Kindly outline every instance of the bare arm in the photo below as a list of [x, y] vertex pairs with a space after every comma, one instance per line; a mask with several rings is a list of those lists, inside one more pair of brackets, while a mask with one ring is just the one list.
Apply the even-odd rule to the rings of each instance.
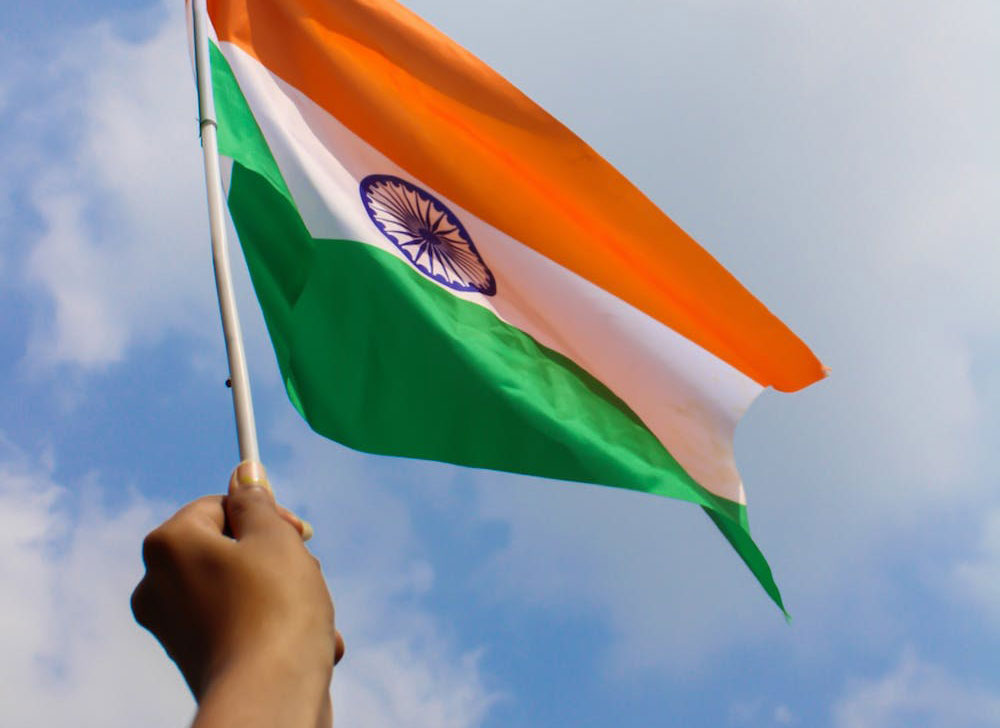
[[244, 462], [231, 478], [228, 496], [208, 496], [192, 502], [147, 536], [142, 549], [147, 572], [133, 594], [132, 607], [137, 621], [155, 635], [182, 672], [199, 705], [193, 728], [326, 728], [332, 724], [329, 688], [334, 662], [343, 654], [343, 642], [334, 626], [334, 609], [318, 562], [304, 546], [302, 536], [307, 527], [292, 514], [276, 505], [260, 464]]

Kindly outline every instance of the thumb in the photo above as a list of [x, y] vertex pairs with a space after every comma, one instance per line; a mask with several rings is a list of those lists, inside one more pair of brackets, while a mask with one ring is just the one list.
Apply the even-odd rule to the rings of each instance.
[[240, 540], [253, 533], [264, 532], [273, 528], [282, 521], [277, 509], [272, 490], [262, 463], [255, 461], [242, 461], [234, 471], [230, 479], [228, 493], [225, 501], [226, 521], [233, 538]]

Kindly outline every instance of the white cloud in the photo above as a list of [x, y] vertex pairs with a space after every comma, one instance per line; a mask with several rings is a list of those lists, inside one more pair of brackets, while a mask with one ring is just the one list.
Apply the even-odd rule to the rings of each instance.
[[[51, 298], [51, 317], [39, 322], [31, 343], [33, 356], [42, 361], [99, 366], [120, 360], [131, 345], [159, 341], [168, 330], [216, 336], [216, 329], [204, 328], [213, 321], [212, 282], [192, 76], [180, 3], [165, 3], [165, 18], [157, 16], [154, 35], [138, 43], [120, 38], [107, 21], [71, 34], [54, 59], [46, 60], [44, 93], [31, 110], [38, 123], [20, 126], [24, 145], [34, 145], [38, 163], [31, 166], [27, 186], [44, 228], [26, 262], [28, 275]], [[53, 135], [69, 148], [49, 152]]]
[[401, 728], [470, 728], [481, 724], [496, 699], [487, 694], [477, 677], [479, 671], [478, 658], [473, 652], [456, 657], [453, 650], [440, 648], [440, 635], [429, 635], [420, 641], [384, 639], [358, 647], [350, 656], [350, 665], [338, 674], [334, 682], [334, 704], [338, 724], [374, 728], [397, 725]]
[[[33, 463], [7, 444], [0, 453], [0, 606], [0, 699], [6, 719], [19, 726], [180, 726], [188, 720], [194, 706], [178, 672], [152, 638], [132, 620], [128, 597], [141, 575], [139, 548], [143, 536], [171, 510], [134, 495], [126, 506], [109, 509], [101, 504], [102, 488], [92, 479], [72, 491], [52, 481], [51, 463]], [[497, 696], [485, 688], [477, 651], [460, 650], [432, 614], [419, 606], [419, 596], [429, 588], [431, 575], [425, 562], [407, 555], [415, 547], [398, 503], [385, 493], [366, 507], [342, 510], [357, 494], [325, 499], [330, 503], [309, 514], [318, 527], [318, 551], [324, 559], [338, 608], [338, 623], [348, 642], [348, 656], [335, 673], [334, 696], [338, 724], [375, 727], [470, 728], [481, 723]], [[300, 455], [293, 474], [326, 472], [338, 459]], [[345, 512], [366, 528], [339, 529]], [[363, 533], [365, 549], [348, 549], [345, 542]], [[358, 480], [344, 491], [376, 488]], [[385, 538], [395, 527], [402, 527], [401, 538]], [[363, 550], [369, 553], [357, 563], [350, 558]]]
[[[564, 485], [483, 486], [482, 517], [500, 519], [510, 527], [510, 541], [489, 576], [541, 606], [583, 609], [608, 619], [618, 643], [610, 647], [621, 666], [684, 665], [732, 643], [769, 641], [777, 651], [841, 650], [840, 629], [862, 625], [861, 650], [882, 649], [912, 626], [900, 622], [886, 598], [914, 554], [948, 537], [950, 527], [971, 528], [981, 515], [968, 505], [991, 489], [990, 445], [982, 435], [986, 414], [973, 370], [983, 342], [999, 340], [1000, 291], [997, 287], [1000, 176], [992, 164], [999, 139], [988, 122], [1000, 113], [986, 68], [998, 45], [997, 5], [983, 1], [964, 4], [962, 13], [927, 2], [909, 4], [904, 24], [892, 3], [769, 3], [750, 18], [730, 2], [716, 2], [711, 22], [702, 17], [664, 44], [632, 43], [619, 61], [622, 81], [601, 104], [622, 128], [638, 130], [606, 143], [625, 167], [654, 182], [646, 188], [811, 343], [833, 371], [831, 379], [791, 398], [768, 393], [752, 410], [738, 435], [737, 457], [747, 483], [754, 532], [773, 566], [796, 621], [789, 630], [775, 622], [739, 564], [696, 510], [683, 504], [642, 503], [621, 493], [570, 495]], [[593, 95], [588, 87], [584, 99], [565, 100], [563, 114], [591, 114]], [[587, 53], [580, 49], [552, 51], [562, 59]], [[957, 516], [950, 524], [939, 521], [943, 511]], [[706, 62], [695, 73], [690, 59]], [[563, 82], [578, 70], [570, 63]]]
[[482, 723], [498, 696], [480, 667], [480, 650], [461, 647], [443, 622], [420, 602], [433, 586], [434, 574], [406, 503], [391, 490], [392, 481], [376, 471], [386, 463], [340, 447], [314, 434], [290, 408], [274, 429], [274, 440], [288, 448], [290, 456], [270, 472], [279, 497], [309, 519], [317, 530], [312, 546], [323, 562], [334, 595], [339, 627], [346, 639], [348, 652], [334, 679], [334, 705], [338, 724], [365, 727], [471, 728]]
[[920, 660], [910, 650], [902, 656], [897, 666], [880, 678], [869, 681], [858, 681], [849, 687], [833, 708], [832, 715], [834, 728], [909, 728], [914, 725], [923, 728], [986, 728], [1000, 724], [1000, 691], [964, 681], [940, 667]]
[[[47, 81], [35, 112], [41, 127], [59, 137], [65, 148], [51, 152], [47, 136], [27, 124], [19, 125], [31, 199], [44, 227], [25, 259], [25, 271], [51, 302], [51, 317], [37, 322], [31, 344], [32, 363], [101, 367], [125, 358], [136, 345], [154, 344], [173, 333], [204, 335], [219, 344], [208, 244], [193, 89], [180, 3], [164, 2], [165, 18], [157, 16], [152, 34], [140, 42], [124, 41], [107, 22], [77, 32], [45, 67]], [[350, 652], [335, 676], [335, 710], [341, 723], [362, 726], [407, 725], [434, 728], [468, 728], [480, 723], [497, 697], [485, 685], [477, 650], [461, 649], [442, 624], [418, 603], [433, 582], [433, 571], [420, 552], [405, 505], [384, 490], [367, 486], [362, 477], [322, 498], [315, 485], [327, 481], [331, 465], [342, 468], [334, 448], [297, 424], [293, 464], [275, 474], [284, 482], [305, 484], [278, 491], [290, 501], [323, 503], [308, 514], [320, 531], [314, 545], [327, 567]], [[138, 577], [138, 544], [151, 523], [147, 504], [138, 498], [133, 509], [112, 512], [93, 505], [79, 524], [52, 507], [0, 503], [0, 524], [9, 518], [28, 525], [24, 512], [36, 513], [40, 532], [63, 522], [65, 551], [56, 558], [44, 540], [32, 565], [31, 598], [17, 599], [39, 638], [23, 628], [24, 649], [0, 658], [0, 669], [14, 676], [42, 658], [38, 681], [8, 684], [24, 706], [59, 696], [50, 713], [36, 711], [37, 725], [70, 722], [61, 718], [100, 702], [89, 714], [101, 725], [154, 725], [146, 715], [159, 705], [139, 685], [126, 705], [118, 697], [118, 684], [131, 686], [145, 673], [130, 650], [155, 667], [149, 674], [176, 688], [180, 706], [190, 705], [178, 675], [153, 641], [134, 625], [128, 612], [128, 594]], [[258, 311], [249, 309], [249, 344], [257, 355], [251, 364], [268, 370], [269, 381], [278, 382]], [[39, 641], [56, 623], [79, 626], [81, 635], [65, 643]], [[117, 682], [107, 670], [82, 670], [87, 653], [111, 670], [127, 664], [134, 670]], [[113, 578], [98, 571], [107, 548], [123, 559]], [[157, 713], [166, 725], [182, 725], [185, 713], [166, 707]], [[249, 303], [245, 272], [236, 271], [239, 294]], [[37, 467], [34, 481], [25, 486], [25, 494], [49, 476]], [[61, 677], [59, 685], [42, 682], [50, 672]], [[50, 483], [56, 501], [67, 492]], [[93, 586], [86, 601], [76, 594]]]
[[[60, 725], [99, 726], [179, 726], [188, 720], [194, 706], [181, 680], [161, 649], [133, 622], [127, 599], [141, 572], [138, 543], [160, 516], [161, 510], [138, 498], [123, 508], [110, 511], [99, 504], [99, 490], [85, 485], [82, 499], [52, 481], [51, 472], [5, 446], [0, 466], [0, 641], [5, 646], [0, 661], [0, 699], [7, 722], [24, 727]], [[69, 515], [75, 505], [80, 511], [74, 518]]]
[[982, 532], [979, 557], [975, 560], [960, 563], [955, 566], [953, 576], [958, 592], [982, 610], [992, 622], [996, 628], [1000, 629], [1000, 510], [994, 510], [985, 517]]
[[[975, 122], [997, 115], [984, 56], [1000, 23], [988, 22], [996, 4], [970, 2], [968, 16], [915, 2], [902, 23], [894, 5], [771, 3], [751, 21], [721, 1], [711, 12], [731, 19], [717, 26], [702, 18], [664, 46], [658, 23], [613, 26], [607, 32], [648, 39], [621, 47], [622, 67], [593, 50], [588, 28], [546, 49], [552, 64], [526, 54], [510, 62], [550, 80], [561, 116], [586, 103], [575, 128], [616, 131], [599, 148], [658, 186], [648, 188], [682, 223], [708, 232], [705, 241], [817, 348], [834, 370], [832, 380], [793, 399], [768, 396], [751, 414], [740, 449], [757, 533], [801, 622], [788, 631], [734, 556], [697, 510], [683, 504], [644, 500], [614, 491], [582, 495], [566, 486], [529, 483], [484, 488], [480, 516], [510, 525], [510, 543], [490, 566], [489, 582], [504, 585], [507, 596], [546, 608], [586, 610], [606, 618], [614, 636], [612, 670], [623, 672], [655, 664], [687, 669], [735, 642], [781, 638], [783, 644], [835, 638], [801, 637], [802, 622], [832, 635], [860, 609], [872, 636], [886, 626], [881, 558], [915, 546], [937, 509], [964, 502], [956, 495], [983, 492], [981, 410], [971, 372], [976, 338], [997, 336], [996, 233], [995, 127]], [[53, 319], [35, 334], [35, 353], [49, 361], [98, 366], [120, 359], [134, 344], [155, 341], [169, 330], [217, 332], [209, 271], [191, 79], [177, 3], [170, 3], [169, 21], [141, 45], [122, 41], [103, 25], [78, 37], [49, 72], [68, 79], [61, 91], [72, 159], [36, 176], [32, 191], [47, 228], [30, 257], [30, 270], [53, 301]], [[392, 606], [429, 588], [434, 572], [419, 556], [419, 539], [404, 506], [386, 492], [341, 475], [317, 521], [320, 545], [355, 575], [333, 570], [339, 601], [366, 671], [395, 650], [419, 655], [415, 633], [388, 635], [361, 619], [376, 603]], [[474, 655], [452, 648], [419, 668], [471, 700], [451, 703], [416, 686], [396, 694], [378, 683], [369, 688], [388, 716], [419, 697], [472, 726], [489, 698], [476, 671], [450, 673], [448, 664], [475, 664]], [[305, 464], [288, 468], [289, 482], [330, 482], [327, 457], [295, 451]], [[576, 57], [607, 89], [596, 113], [590, 84], [566, 83], [556, 69], [579, 73]], [[989, 598], [990, 558], [957, 572]], [[526, 9], [522, 22], [541, 35], [553, 26]], [[488, 23], [477, 32], [502, 45], [510, 40]], [[551, 3], [542, 10], [561, 20], [571, 4]], [[300, 502], [319, 502], [316, 491], [303, 486]], [[363, 523], [368, 517], [380, 524], [377, 540]], [[691, 69], [692, 58], [704, 61], [704, 75]]]
[[760, 697], [756, 699], [736, 702], [730, 708], [728, 717], [730, 726], [793, 726], [798, 724], [798, 720], [792, 710], [786, 704], [778, 704], [769, 709], [769, 703]]
[[794, 714], [788, 706], [781, 704], [775, 708], [773, 716], [775, 723], [782, 726], [788, 726], [793, 725], [797, 722]]
[[[577, 616], [599, 613], [608, 622], [613, 640], [595, 643], [595, 662], [611, 675], [626, 676], [652, 668], [667, 668], [682, 676], [703, 672], [724, 646], [741, 639], [763, 640], [786, 627], [777, 610], [759, 590], [739, 560], [700, 510], [690, 505], [617, 490], [479, 474], [480, 517], [503, 521], [509, 529], [509, 542], [485, 568], [484, 582], [489, 590], [534, 606]], [[734, 605], [732, 592], [740, 593], [746, 601]]]

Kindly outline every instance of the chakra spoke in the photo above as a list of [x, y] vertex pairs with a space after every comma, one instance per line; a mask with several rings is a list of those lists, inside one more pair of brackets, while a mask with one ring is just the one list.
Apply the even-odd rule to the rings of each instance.
[[411, 219], [419, 223], [420, 219], [421, 219], [419, 207], [419, 199], [414, 195], [404, 193], [404, 198], [411, 215]]
[[406, 217], [407, 213], [405, 209], [405, 204], [401, 201], [392, 196], [388, 196], [379, 200], [378, 203], [385, 211], [398, 218]]
[[442, 234], [440, 227], [441, 222], [445, 219], [447, 213], [442, 210], [438, 215], [436, 219], [430, 227], [431, 231], [437, 234]]
[[443, 268], [443, 260], [438, 250], [432, 246], [428, 248], [429, 258], [429, 268], [432, 275], [435, 273], [435, 262], [439, 268]]
[[477, 291], [486, 295], [494, 295], [496, 291], [495, 281], [464, 227], [451, 211], [436, 197], [405, 180], [391, 175], [371, 175], [361, 181], [361, 198], [369, 216], [383, 235], [399, 249], [410, 263], [425, 275], [450, 288], [465, 291]]
[[422, 216], [422, 220], [426, 226], [429, 231], [433, 229], [430, 218], [431, 214], [431, 210], [432, 204], [430, 200], [426, 200], [425, 208]]
[[459, 271], [455, 266], [455, 259], [442, 258], [443, 262], [446, 269], [450, 269], [452, 272], [452, 277], [456, 280], [462, 280], [463, 278], [462, 272]]
[[414, 219], [413, 214], [406, 197], [401, 188], [395, 187], [388, 187], [387, 194], [385, 199], [387, 204], [391, 204], [398, 218], [402, 220], [411, 221]]

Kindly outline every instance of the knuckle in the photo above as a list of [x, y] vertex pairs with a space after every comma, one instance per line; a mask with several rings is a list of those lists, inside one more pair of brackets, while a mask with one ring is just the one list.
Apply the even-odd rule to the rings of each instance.
[[221, 497], [219, 496], [203, 496], [186, 504], [177, 511], [164, 525], [179, 521], [185, 521], [200, 512], [204, 511], [214, 503], [217, 504]]
[[161, 568], [173, 562], [177, 555], [177, 541], [168, 528], [161, 526], [148, 534], [145, 538], [142, 545], [142, 558], [147, 569], [156, 569]]
[[148, 628], [151, 623], [151, 610], [150, 589], [148, 581], [145, 577], [136, 587], [132, 593], [130, 601], [131, 610], [136, 621], [141, 625]]
[[202, 496], [191, 502], [191, 505], [196, 507], [215, 506], [219, 504], [222, 498], [220, 495], [205, 495], [207, 496]]
[[241, 519], [257, 512], [265, 506], [275, 508], [267, 493], [261, 488], [247, 488], [227, 498], [227, 513], [232, 518]]
[[335, 632], [334, 661], [335, 666], [341, 661], [346, 653], [346, 644], [339, 630]]
[[227, 499], [227, 514], [229, 518], [239, 520], [247, 514], [251, 507], [251, 503], [243, 493], [239, 497], [230, 495]]

